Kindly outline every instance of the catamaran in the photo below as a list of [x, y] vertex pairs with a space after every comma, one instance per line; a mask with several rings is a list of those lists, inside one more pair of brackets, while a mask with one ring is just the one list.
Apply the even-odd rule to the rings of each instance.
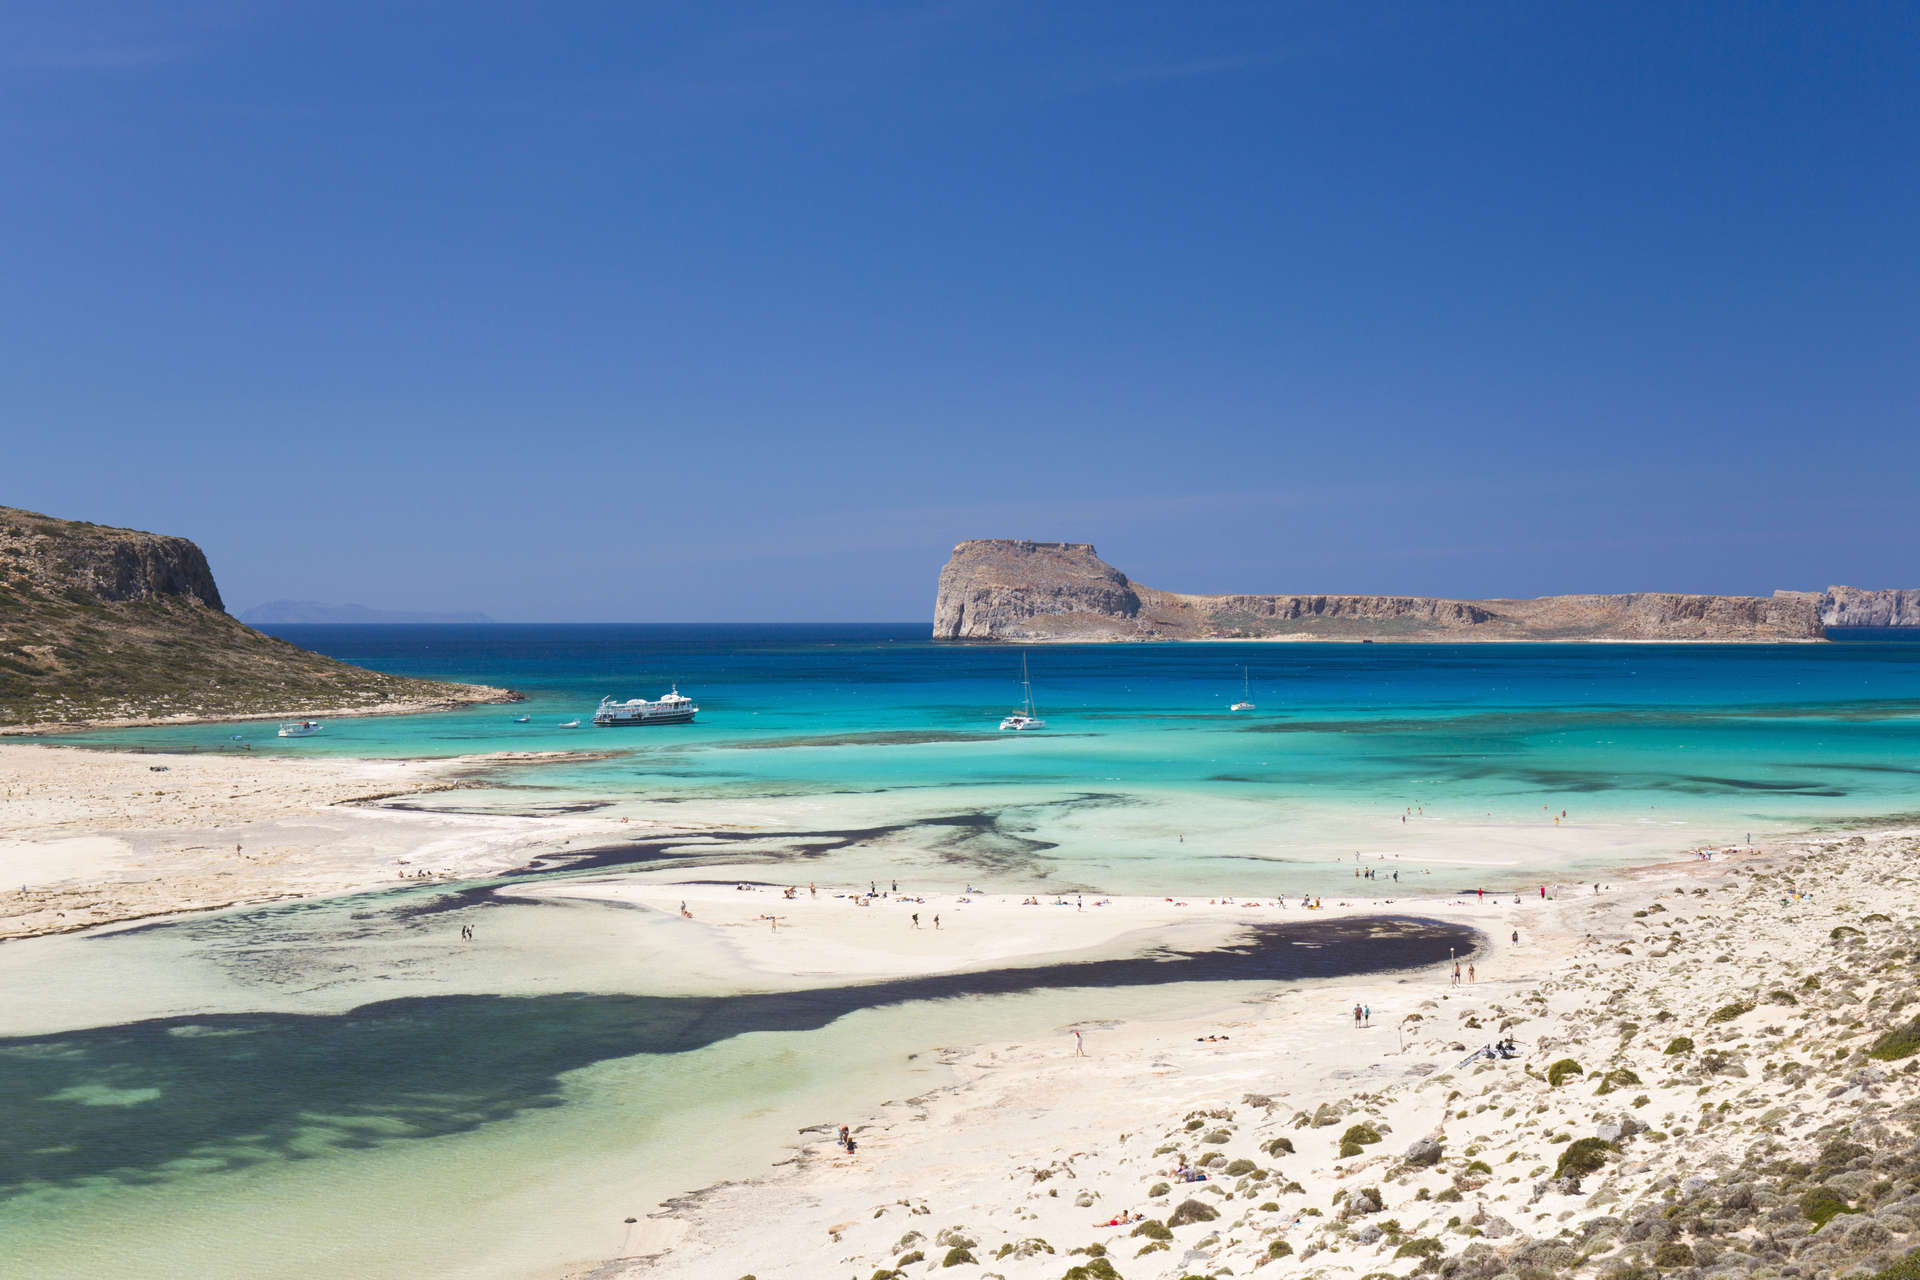
[[999, 726], [1002, 731], [1019, 731], [1045, 729], [1045, 721], [1036, 717], [1026, 656], [1023, 652], [1022, 663], [1022, 684], [1024, 695], [1021, 709], [1003, 718]]
[[278, 736], [286, 738], [312, 736], [320, 732], [322, 727], [320, 722], [308, 720], [280, 723], [278, 727]]
[[692, 722], [699, 709], [690, 698], [679, 694], [675, 685], [669, 693], [657, 700], [631, 699], [619, 703], [610, 697], [604, 697], [592, 719], [594, 725], [604, 727], [638, 726]]
[[1251, 699], [1250, 690], [1250, 679], [1246, 667], [1243, 667], [1243, 700], [1231, 705], [1230, 710], [1235, 711], [1251, 711], [1256, 709], [1255, 704]]

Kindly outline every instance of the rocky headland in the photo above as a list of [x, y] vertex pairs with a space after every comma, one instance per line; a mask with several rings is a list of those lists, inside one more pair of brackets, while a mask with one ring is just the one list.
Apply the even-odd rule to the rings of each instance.
[[1920, 590], [1869, 590], [1834, 586], [1823, 592], [1779, 591], [1770, 596], [1725, 596], [1656, 592], [1479, 600], [1348, 594], [1184, 594], [1143, 586], [1099, 558], [1091, 544], [972, 539], [958, 544], [940, 575], [933, 630], [934, 639], [1026, 642], [1210, 639], [1433, 641], [1537, 641], [1578, 640], [1770, 642], [1823, 640], [1829, 627], [1920, 627]]
[[341, 663], [251, 629], [228, 614], [201, 548], [183, 538], [64, 520], [0, 506], [0, 733], [72, 725], [397, 712], [468, 703], [513, 700], [518, 696], [505, 689], [406, 678]]

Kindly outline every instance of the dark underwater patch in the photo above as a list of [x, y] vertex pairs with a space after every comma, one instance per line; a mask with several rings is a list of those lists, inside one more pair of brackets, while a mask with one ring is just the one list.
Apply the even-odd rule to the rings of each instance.
[[[536, 1108], [563, 1105], [562, 1074], [612, 1058], [689, 1052], [749, 1032], [814, 1030], [858, 1010], [908, 1003], [1061, 988], [1130, 988], [1180, 982], [1280, 981], [1431, 965], [1480, 945], [1480, 935], [1464, 926], [1410, 916], [1247, 925], [1229, 947], [1199, 952], [1161, 948], [1123, 959], [1006, 968], [796, 991], [714, 997], [566, 994], [531, 996], [470, 995], [417, 997], [374, 1003], [336, 1014], [253, 1013], [174, 1017], [0, 1041], [0, 1194], [102, 1178], [129, 1185], [162, 1180], [170, 1162], [191, 1158], [228, 1170], [306, 1156], [319, 1146], [361, 1148], [462, 1132]], [[87, 1105], [87, 1089], [119, 1094], [158, 1089], [158, 1096], [132, 1105]]]

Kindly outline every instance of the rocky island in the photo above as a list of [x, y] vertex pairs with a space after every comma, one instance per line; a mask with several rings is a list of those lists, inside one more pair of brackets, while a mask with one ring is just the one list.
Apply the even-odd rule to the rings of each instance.
[[51, 726], [375, 713], [518, 699], [504, 689], [401, 677], [345, 664], [251, 629], [227, 613], [203, 551], [187, 539], [67, 520], [0, 506], [0, 732], [19, 732]]
[[1823, 640], [1831, 627], [1920, 627], [1920, 590], [1869, 590], [1836, 586], [1820, 592], [1778, 590], [1771, 596], [1727, 596], [1655, 592], [1479, 600], [1352, 594], [1187, 594], [1146, 587], [1100, 559], [1091, 544], [971, 539], [958, 544], [940, 575], [933, 630], [934, 639], [1026, 642], [1221, 639], [1360, 641], [1671, 641], [1770, 642]]

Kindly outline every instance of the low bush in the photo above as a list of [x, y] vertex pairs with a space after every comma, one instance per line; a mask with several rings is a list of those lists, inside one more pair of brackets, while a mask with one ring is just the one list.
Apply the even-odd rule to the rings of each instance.
[[1902, 1027], [1894, 1029], [1880, 1036], [1868, 1050], [1869, 1057], [1884, 1061], [1904, 1059], [1920, 1051], [1920, 1017]]
[[1571, 1174], [1577, 1176], [1595, 1172], [1602, 1168], [1608, 1155], [1619, 1150], [1616, 1146], [1597, 1137], [1588, 1137], [1570, 1143], [1560, 1156], [1556, 1167], [1555, 1176], [1560, 1177]]
[[1558, 1088], [1569, 1079], [1577, 1079], [1584, 1076], [1584, 1069], [1575, 1059], [1566, 1058], [1555, 1062], [1548, 1068], [1547, 1079], [1550, 1086]]
[[1801, 1195], [1797, 1204], [1803, 1215], [1817, 1226], [1822, 1226], [1835, 1217], [1853, 1211], [1842, 1196], [1832, 1187], [1823, 1184], [1811, 1188]]
[[1746, 998], [1724, 1005], [1708, 1017], [1707, 1021], [1711, 1024], [1719, 1024], [1733, 1021], [1756, 1008], [1754, 1001]]

